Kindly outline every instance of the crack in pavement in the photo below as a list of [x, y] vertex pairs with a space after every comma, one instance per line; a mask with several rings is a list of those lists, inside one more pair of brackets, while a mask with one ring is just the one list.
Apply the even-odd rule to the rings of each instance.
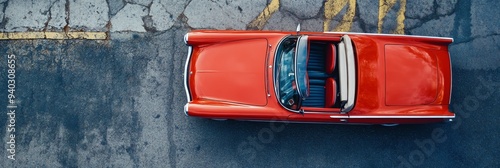
[[[188, 0], [188, 1], [183, 8], [182, 12], [179, 15], [176, 20], [177, 21], [181, 21], [182, 25], [183, 25], [189, 29], [190, 30], [195, 29], [188, 24], [189, 18], [187, 18], [187, 17], [184, 13], [186, 9], [192, 1], [193, 0]], [[171, 29], [174, 27], [170, 28]]]
[[458, 42], [467, 41], [471, 36], [472, 32], [471, 27], [472, 27], [471, 22], [471, 2], [469, 1], [458, 1], [456, 4], [455, 11], [457, 14], [454, 19], [453, 29], [451, 33], [454, 38], [456, 38], [457, 43]]
[[[45, 32], [47, 31], [50, 20], [51, 22], [52, 16], [52, 8], [56, 2], [60, 2], [57, 0], [55, 1], [53, 1], [50, 5], [47, 11], [42, 12], [43, 15], [44, 13], [47, 14], [48, 12], [48, 18], [44, 25], [44, 27], [42, 31]], [[45, 38], [47, 38], [47, 36], [44, 32]]]
[[153, 32], [153, 33], [157, 31], [155, 27], [154, 26], [151, 14], [151, 7], [153, 3], [153, 0], [149, 3], [149, 4], [145, 6], [147, 10], [147, 14], [141, 18], [143, 23], [143, 26], [147, 33], [148, 32]]
[[[492, 33], [494, 34], [489, 34], [481, 36], [477, 36], [471, 37], [467, 39], [466, 40], [453, 42], [451, 45], [459, 44], [468, 43], [473, 41], [477, 39], [486, 38], [488, 38], [494, 36], [500, 36], [500, 33]], [[494, 44], [499, 44], [497, 43], [492, 43]], [[496, 45], [498, 46], [500, 45]]]
[[65, 18], [66, 24], [63, 29], [66, 34], [67, 35], [70, 30], [69, 24], [70, 18], [70, 0], [66, 0], [65, 6], [65, 10], [66, 16]]
[[419, 21], [416, 24], [406, 28], [405, 31], [408, 32], [416, 28], [418, 28], [422, 26], [424, 24], [430, 21], [435, 20], [439, 20], [440, 18], [450, 16], [456, 13], [455, 8], [456, 10], [459, 4], [460, 3], [456, 3], [454, 7], [448, 12], [443, 14], [439, 14], [438, 10], [439, 8], [439, 6], [435, 0], [433, 6], [433, 11], [431, 14], [421, 17], [416, 17], [406, 16], [407, 19], [414, 19]]
[[7, 24], [8, 20], [9, 19], [4, 16], [6, 16], [5, 14], [8, 4], [9, 0], [7, 0], [2, 3], [3, 5], [2, 11], [3, 15], [2, 19], [0, 23], [0, 27], [1, 29], [5, 29], [5, 25]]
[[149, 6], [150, 7], [154, 0], [150, 0], [152, 1], [147, 5], [142, 4], [132, 1], [128, 0], [130, 1], [125, 0], [124, 2], [126, 3], [124, 6], [128, 3], [129, 4], [139, 5], [144, 7], [148, 7]]
[[[368, 31], [370, 28], [367, 28], [367, 26], [368, 25], [362, 17], [360, 15], [362, 14], [359, 12], [357, 12], [354, 18], [353, 22], [354, 22], [358, 21], [359, 25], [360, 29], [361, 27], [362, 32], [370, 32]], [[360, 11], [359, 8], [359, 4], [356, 4], [356, 9], [357, 7], [356, 11]], [[377, 26], [372, 26], [371, 28], [377, 28]]]
[[[168, 113], [173, 113], [174, 109], [173, 103], [174, 101], [174, 96], [169, 96], [166, 102], [168, 105], [165, 117], [167, 124], [167, 137], [169, 144], [168, 148], [169, 154], [168, 152], [170, 167], [175, 168], [177, 165], [177, 146], [174, 140], [174, 126], [175, 126], [173, 117], [174, 115]], [[176, 57], [177, 59], [176, 55], [178, 50], [177, 50], [171, 53], [174, 60], [170, 61], [168, 61], [168, 65], [166, 65], [168, 68], [168, 72], [174, 72], [174, 68], [175, 66], [174, 64]], [[168, 90], [172, 91], [174, 87], [174, 78], [169, 78], [167, 90]], [[177, 43], [173, 42], [171, 46], [171, 48], [177, 48]], [[177, 32], [174, 36], [175, 37], [177, 36]], [[175, 33], [175, 28], [174, 31]]]

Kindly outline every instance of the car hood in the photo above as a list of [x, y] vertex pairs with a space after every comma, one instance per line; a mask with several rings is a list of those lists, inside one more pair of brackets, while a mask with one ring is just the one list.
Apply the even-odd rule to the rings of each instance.
[[408, 45], [385, 45], [386, 81], [386, 105], [423, 105], [433, 103], [438, 93], [438, 85], [439, 79], [437, 58], [434, 50]]
[[229, 42], [225, 42], [206, 46], [200, 46], [194, 54], [195, 59], [194, 66], [191, 70], [193, 82], [194, 91], [198, 99], [205, 99], [216, 100], [226, 102], [262, 106], [267, 104], [265, 72], [266, 72], [266, 63], [268, 44], [267, 39], [251, 39], [249, 40], [241, 40]]

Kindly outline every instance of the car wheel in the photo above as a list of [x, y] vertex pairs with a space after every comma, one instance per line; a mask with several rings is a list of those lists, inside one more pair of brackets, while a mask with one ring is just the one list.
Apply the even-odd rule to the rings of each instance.
[[397, 126], [400, 124], [391, 123], [393, 124], [381, 124], [382, 126], [389, 127]]
[[218, 118], [212, 118], [212, 120], [219, 121], [226, 121], [228, 119]]

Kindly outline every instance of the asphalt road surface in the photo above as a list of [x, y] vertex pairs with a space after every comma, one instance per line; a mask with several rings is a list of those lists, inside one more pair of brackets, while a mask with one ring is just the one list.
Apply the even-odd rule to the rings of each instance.
[[[86, 0], [76, 1], [50, 0], [42, 1], [0, 0], [1, 11], [0, 72], [0, 106], [4, 114], [0, 118], [0, 136], [3, 147], [0, 151], [0, 167], [500, 167], [500, 129], [500, 20], [500, 1], [434, 0], [413, 1], [405, 0], [339, 0], [293, 1], [289, 0], [227, 1], [121, 0]], [[182, 111], [186, 101], [182, 78], [187, 49], [182, 40], [183, 35], [192, 29], [293, 30], [300, 22], [304, 31], [343, 31], [404, 34], [453, 37], [455, 41], [450, 47], [453, 70], [453, 88], [451, 106], [457, 117], [454, 122], [422, 125], [402, 125], [395, 127], [309, 124], [264, 123], [235, 121], [215, 121], [185, 116]], [[89, 33], [95, 32], [104, 36], [70, 37], [71, 32]], [[60, 32], [63, 36], [52, 36], [46, 32]]]

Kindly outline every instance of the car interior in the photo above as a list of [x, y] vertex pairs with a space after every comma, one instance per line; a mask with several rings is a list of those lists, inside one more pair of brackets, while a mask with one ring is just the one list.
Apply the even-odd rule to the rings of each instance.
[[340, 98], [338, 95], [338, 69], [336, 66], [337, 46], [334, 42], [328, 41], [309, 41], [309, 47], [307, 65], [307, 72], [309, 79], [309, 89], [310, 93], [308, 97], [302, 102], [302, 107], [307, 110], [307, 109], [320, 108], [340, 108]]

